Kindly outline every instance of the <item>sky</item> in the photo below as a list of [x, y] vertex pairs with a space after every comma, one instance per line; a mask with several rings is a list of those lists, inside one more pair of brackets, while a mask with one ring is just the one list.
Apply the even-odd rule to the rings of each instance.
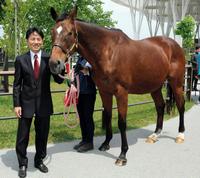
[[[131, 38], [134, 38], [133, 27], [132, 23], [130, 10], [129, 8], [118, 4], [113, 2], [114, 1], [108, 0], [102, 0], [102, 2], [104, 2], [103, 8], [107, 11], [113, 11], [113, 13], [111, 17], [113, 20], [117, 21], [116, 28], [118, 28], [120, 29]], [[142, 23], [142, 27], [140, 33], [140, 39], [142, 39], [150, 36], [150, 35], [147, 22], [145, 18], [145, 16]], [[137, 23], [138, 15], [140, 13], [136, 13], [136, 23]], [[161, 33], [159, 29], [158, 33]], [[153, 21], [152, 23], [154, 25], [155, 25]], [[138, 25], [138, 24], [136, 24], [136, 28]]]
[[117, 21], [116, 28], [118, 28], [120, 29], [130, 37], [132, 38], [133, 36], [133, 31], [131, 17], [129, 8], [126, 7], [113, 2], [110, 0], [102, 0], [102, 2], [104, 2], [103, 8], [107, 11], [113, 11], [113, 12], [112, 16], [111, 16], [113, 20]]

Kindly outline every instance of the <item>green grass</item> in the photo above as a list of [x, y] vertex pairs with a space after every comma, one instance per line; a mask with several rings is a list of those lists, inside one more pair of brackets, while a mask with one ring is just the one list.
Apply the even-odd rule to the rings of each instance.
[[[153, 103], [151, 104], [147, 104], [130, 107], [128, 108], [127, 121], [127, 129], [133, 129], [142, 127], [156, 122], [156, 113], [155, 108]], [[64, 119], [62, 115], [60, 116], [51, 116], [51, 126], [49, 136], [49, 143], [63, 142], [77, 139], [81, 138], [79, 126], [73, 129], [68, 128], [64, 123]], [[17, 126], [17, 119], [13, 119], [15, 120], [10, 120], [0, 121], [0, 148], [11, 148], [15, 147], [16, 134]], [[0, 116], [12, 116], [14, 115], [12, 103], [12, 96], [2, 96], [0, 99]], [[55, 93], [52, 94], [54, 106], [54, 112], [63, 112], [64, 109], [63, 102], [64, 93]], [[102, 122], [101, 121], [101, 112], [94, 112], [95, 128], [95, 135], [104, 135], [104, 131], [102, 131], [101, 126]], [[135, 103], [143, 101], [147, 101], [152, 100], [149, 94], [147, 95], [129, 95], [129, 104]], [[117, 109], [113, 110], [112, 124], [113, 132], [116, 133], [118, 132], [117, 119]], [[51, 83], [52, 91], [57, 89], [61, 90], [65, 90], [66, 88], [65, 84], [59, 85], [53, 82]], [[35, 135], [34, 128], [34, 124], [32, 124], [30, 136], [30, 145], [34, 144]], [[101, 108], [102, 104], [99, 95], [97, 95], [97, 99], [95, 104], [95, 108]], [[186, 110], [192, 107], [193, 103], [191, 102], [186, 102]], [[165, 114], [165, 120], [173, 116], [177, 115], [177, 111], [175, 111], [174, 115], [169, 115], [171, 116]], [[116, 103], [114, 99], [114, 106], [116, 106]]]

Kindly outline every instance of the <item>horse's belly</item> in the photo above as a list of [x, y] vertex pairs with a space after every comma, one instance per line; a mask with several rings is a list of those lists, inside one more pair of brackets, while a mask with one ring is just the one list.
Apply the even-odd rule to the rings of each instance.
[[162, 86], [166, 79], [166, 76], [162, 75], [155, 76], [147, 75], [149, 76], [137, 77], [127, 77], [123, 76], [119, 77], [112, 76], [102, 77], [96, 77], [95, 75], [95, 82], [98, 88], [102, 90], [103, 91], [113, 94], [115, 94], [118, 90], [119, 88], [123, 88], [131, 94], [141, 94], [150, 93], [156, 90]]
[[165, 80], [166, 79], [158, 80], [154, 79], [156, 80], [149, 81], [145, 80], [147, 81], [139, 81], [133, 82], [131, 86], [128, 89], [128, 93], [135, 94], [141, 94], [150, 93], [156, 90], [162, 86], [164, 84]]
[[98, 77], [100, 78], [94, 78], [95, 83], [98, 88], [99, 89], [105, 92], [113, 94], [116, 92], [118, 83], [114, 82], [108, 78], [102, 78]]

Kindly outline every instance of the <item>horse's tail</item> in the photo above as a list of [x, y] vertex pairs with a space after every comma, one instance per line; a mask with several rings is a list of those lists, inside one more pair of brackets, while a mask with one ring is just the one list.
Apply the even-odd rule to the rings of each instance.
[[169, 115], [171, 112], [173, 108], [174, 110], [175, 102], [175, 98], [171, 87], [168, 81], [167, 82], [167, 87], [166, 85], [167, 91], [166, 106], [166, 111]]

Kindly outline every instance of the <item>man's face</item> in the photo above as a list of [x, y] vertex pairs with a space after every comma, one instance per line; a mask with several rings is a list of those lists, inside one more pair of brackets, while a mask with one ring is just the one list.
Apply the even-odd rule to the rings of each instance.
[[27, 40], [27, 42], [29, 49], [35, 53], [39, 52], [39, 51], [41, 48], [43, 44], [43, 40], [40, 35], [36, 32], [35, 32], [31, 33], [31, 34]]

